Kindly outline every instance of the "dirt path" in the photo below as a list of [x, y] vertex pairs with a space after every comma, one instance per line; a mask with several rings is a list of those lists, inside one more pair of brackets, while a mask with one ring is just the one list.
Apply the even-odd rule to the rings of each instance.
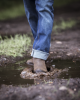
[[65, 60], [69, 59], [74, 60], [72, 61], [79, 60], [80, 62], [80, 30], [79, 29], [77, 30], [71, 29], [73, 30], [67, 30], [61, 33], [63, 33], [63, 34], [55, 36], [53, 35], [52, 39], [53, 41], [51, 43], [51, 56], [49, 57], [52, 57], [54, 59], [64, 59]]

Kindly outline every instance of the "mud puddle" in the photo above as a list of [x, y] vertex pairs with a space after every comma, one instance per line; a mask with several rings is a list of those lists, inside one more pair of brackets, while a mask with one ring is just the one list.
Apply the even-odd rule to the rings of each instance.
[[[9, 64], [2, 66], [4, 65], [0, 66], [0, 85], [4, 84], [9, 85], [23, 85], [34, 84], [34, 80], [33, 79], [29, 80], [31, 79], [22, 79], [20, 76], [21, 71], [26, 67], [26, 64], [22, 64], [23, 62], [25, 61], [20, 61], [22, 62], [18, 62], [15, 64]], [[21, 63], [21, 64], [20, 64], [20, 63]]]
[[[12, 64], [0, 65], [0, 85], [4, 84], [7, 85], [21, 85], [34, 84], [34, 79], [22, 79], [20, 76], [21, 71], [25, 68], [28, 67], [25, 62], [27, 60], [23, 61], [20, 61], [14, 64]], [[58, 70], [68, 68], [68, 71], [66, 72], [61, 72], [61, 74], [57, 77], [61, 79], [65, 78], [69, 79], [67, 78], [80, 78], [80, 62], [68, 61], [67, 59], [66, 61], [60, 60], [56, 60], [51, 62], [49, 60], [47, 63], [48, 67], [49, 65], [54, 67], [54, 69], [57, 68]]]
[[61, 69], [68, 68], [68, 71], [66, 72], [62, 72], [60, 76], [57, 78], [62, 78], [66, 79], [73, 78], [80, 78], [80, 62], [78, 61], [73, 61], [67, 60], [63, 61], [61, 60], [57, 60], [59, 61], [55, 61], [51, 64], [55, 65], [55, 68]]

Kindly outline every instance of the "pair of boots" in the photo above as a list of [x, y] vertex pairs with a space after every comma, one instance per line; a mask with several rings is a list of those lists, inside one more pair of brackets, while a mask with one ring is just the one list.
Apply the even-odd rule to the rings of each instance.
[[45, 72], [47, 72], [46, 63], [45, 65], [45, 60], [40, 59], [36, 58], [33, 58], [27, 61], [28, 66], [29, 65], [33, 65], [34, 67], [34, 73]]

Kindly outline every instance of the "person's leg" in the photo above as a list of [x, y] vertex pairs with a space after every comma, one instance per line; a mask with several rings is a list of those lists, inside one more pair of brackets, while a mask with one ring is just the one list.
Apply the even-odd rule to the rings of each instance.
[[38, 18], [38, 14], [36, 10], [35, 1], [36, 0], [23, 0], [24, 4], [25, 11], [27, 19], [31, 28], [34, 39], [36, 38], [37, 30], [37, 26]]
[[37, 31], [37, 35], [34, 42], [33, 47], [32, 54], [30, 55], [34, 58], [37, 58], [45, 60], [48, 58], [49, 54], [50, 44], [51, 38], [51, 34], [53, 26], [53, 16], [54, 18], [53, 11], [53, 1], [55, 0], [35, 0], [36, 8], [36, 9], [38, 13], [38, 18]]
[[[40, 72], [45, 72], [47, 71], [45, 63], [45, 60], [48, 58], [50, 46], [51, 33], [53, 25], [53, 0], [35, 0], [31, 1], [33, 0], [28, 1], [30, 0], [24, 0], [25, 3], [24, 4], [27, 17], [28, 20], [31, 28], [32, 30], [35, 41], [34, 40], [33, 48], [31, 56], [33, 57], [34, 69], [34, 71], [35, 73]], [[36, 8], [35, 12], [37, 13], [34, 14], [31, 10], [31, 8], [35, 7], [35, 6], [31, 7], [33, 1], [36, 1], [35, 2]], [[35, 17], [34, 23], [36, 22], [35, 21], [38, 23], [35, 25], [35, 24], [32, 23], [32, 21]], [[35, 26], [37, 27], [36, 30], [37, 31], [33, 31], [35, 28]], [[36, 16], [39, 17], [37, 18], [37, 22], [36, 20]], [[31, 16], [34, 15], [35, 15], [34, 17]], [[32, 13], [29, 12], [31, 11]]]
[[35, 73], [42, 72], [47, 72], [46, 66], [45, 64], [45, 60], [48, 58], [49, 54], [50, 44], [51, 38], [51, 34], [53, 26], [53, 16], [54, 18], [53, 11], [53, 0], [35, 0], [36, 8], [36, 9], [38, 13], [38, 18], [37, 31], [37, 35], [34, 42], [33, 47], [32, 53], [31, 55], [33, 58], [34, 67], [34, 71]]
[[[36, 10], [35, 1], [36, 0], [23, 0], [25, 10], [26, 16], [30, 26], [34, 39], [36, 38], [37, 30], [37, 26], [38, 18], [38, 14]], [[28, 59], [26, 63], [30, 65], [33, 65], [33, 58], [29, 60]]]

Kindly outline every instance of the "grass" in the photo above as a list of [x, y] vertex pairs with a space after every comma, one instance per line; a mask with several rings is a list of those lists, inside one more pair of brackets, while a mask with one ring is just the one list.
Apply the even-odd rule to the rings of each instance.
[[[25, 15], [24, 5], [23, 2], [19, 1], [21, 2], [19, 4], [18, 1], [14, 2], [10, 1], [6, 2], [5, 0], [5, 5], [3, 8], [3, 3], [1, 4], [0, 5], [2, 5], [0, 8], [1, 9], [2, 6], [3, 10], [0, 10], [0, 16], [0, 20], [5, 20], [11, 18], [15, 18], [16, 17]], [[56, 7], [60, 7], [71, 4], [72, 3], [76, 1], [76, 2], [80, 0], [54, 0], [54, 9]], [[11, 5], [12, 5], [12, 6], [11, 7]]]
[[24, 53], [29, 49], [27, 48], [31, 45], [31, 41], [30, 37], [29, 37], [26, 35], [21, 36], [23, 35], [17, 35], [13, 38], [14, 37], [8, 38], [7, 38], [4, 40], [3, 41], [1, 35], [0, 38], [0, 55], [13, 56], [14, 57], [19, 56], [23, 56], [23, 52]]
[[66, 21], [62, 20], [61, 22], [57, 24], [55, 21], [53, 29], [55, 31], [59, 30], [57, 29], [64, 30], [68, 28], [72, 28], [75, 24], [76, 26], [77, 21], [73, 20], [70, 20]]
[[60, 7], [71, 4], [72, 3], [79, 1], [80, 0], [54, 0], [54, 7]]
[[0, 11], [0, 20], [3, 20], [11, 18], [15, 18], [16, 17], [25, 15], [24, 5], [23, 4], [19, 4], [19, 5], [11, 7], [12, 8], [8, 8]]

